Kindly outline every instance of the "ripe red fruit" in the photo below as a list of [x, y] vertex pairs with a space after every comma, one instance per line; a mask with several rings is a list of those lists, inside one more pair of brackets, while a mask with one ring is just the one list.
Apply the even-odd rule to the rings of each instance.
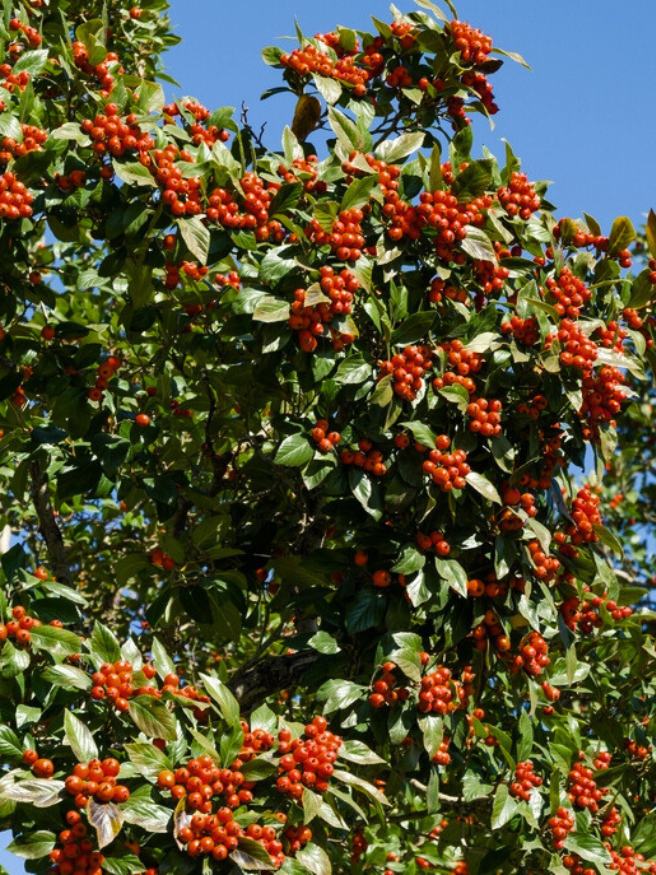
[[149, 426], [151, 422], [151, 417], [144, 413], [140, 413], [135, 416], [135, 424], [141, 428], [145, 428]]

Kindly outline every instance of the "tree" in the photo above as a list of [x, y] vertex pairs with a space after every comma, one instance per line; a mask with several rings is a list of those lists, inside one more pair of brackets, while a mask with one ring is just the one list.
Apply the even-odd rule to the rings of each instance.
[[[544, 182], [529, 182], [509, 146], [502, 165], [488, 153], [475, 158], [470, 114], [497, 112], [490, 81], [505, 55], [486, 35], [427, 1], [367, 34], [343, 28], [263, 53], [299, 100], [278, 152], [228, 107], [211, 112], [189, 97], [165, 105], [159, 54], [172, 43], [164, 0], [122, 3], [6, 2], [2, 29], [0, 387], [2, 517], [13, 538], [2, 557], [0, 645], [0, 822], [15, 834], [11, 848], [37, 873], [168, 873], [278, 871], [292, 875], [358, 872], [575, 873], [656, 871], [653, 736], [656, 656], [645, 612], [631, 609], [640, 593], [617, 570], [622, 544], [602, 522], [601, 476], [615, 458], [616, 419], [631, 407], [629, 379], [641, 380], [652, 329], [653, 270], [630, 275], [633, 224], [622, 216], [605, 236], [593, 218], [555, 220]], [[580, 479], [593, 464], [599, 477]]]

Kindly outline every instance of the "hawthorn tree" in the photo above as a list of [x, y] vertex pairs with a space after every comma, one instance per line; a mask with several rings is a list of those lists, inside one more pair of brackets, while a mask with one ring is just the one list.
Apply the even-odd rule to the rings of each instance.
[[189, 97], [165, 104], [159, 55], [173, 43], [164, 0], [142, 0], [139, 6], [96, 0], [8, 0], [3, 6], [0, 72], [0, 394], [2, 523], [12, 535], [3, 554], [0, 599], [0, 820], [29, 871], [62, 875], [274, 871], [295, 875], [359, 872], [554, 873], [656, 872], [653, 753], [656, 654], [646, 611], [631, 609], [641, 592], [621, 564], [622, 541], [604, 525], [603, 475], [616, 459], [616, 420], [633, 409], [652, 341], [653, 269], [630, 274], [633, 224], [619, 217], [606, 236], [593, 218], [556, 220], [543, 182], [530, 182], [509, 146], [502, 162], [473, 148], [470, 114], [497, 112], [490, 79], [507, 55], [487, 36], [426, 0], [363, 33], [342, 27], [263, 54], [299, 102], [278, 150], [228, 107], [210, 111]]

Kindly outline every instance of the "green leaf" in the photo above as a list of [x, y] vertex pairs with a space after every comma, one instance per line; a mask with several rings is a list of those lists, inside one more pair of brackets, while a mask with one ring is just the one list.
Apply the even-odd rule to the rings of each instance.
[[302, 797], [303, 817], [304, 823], [309, 824], [320, 811], [322, 802], [321, 796], [311, 791], [307, 788], [304, 787]]
[[38, 650], [48, 651], [53, 654], [69, 656], [80, 651], [82, 640], [72, 631], [49, 625], [42, 625], [37, 627], [33, 627], [30, 631], [33, 647]]
[[49, 779], [28, 779], [11, 783], [5, 783], [6, 777], [0, 783], [0, 800], [7, 800], [19, 803], [26, 803], [39, 808], [49, 807], [61, 803], [61, 794], [65, 787], [64, 781]]
[[91, 680], [85, 672], [75, 666], [62, 664], [49, 667], [44, 671], [42, 677], [51, 684], [71, 690], [74, 689], [86, 690], [91, 687]]
[[460, 200], [470, 200], [479, 196], [490, 189], [492, 185], [494, 163], [490, 158], [476, 161], [470, 163], [467, 168], [458, 175], [453, 186], [455, 192]]
[[408, 344], [425, 338], [434, 323], [436, 315], [434, 311], [421, 311], [411, 315], [392, 333], [392, 343], [395, 345]]
[[336, 103], [342, 95], [343, 88], [339, 81], [335, 79], [325, 77], [315, 74], [313, 78], [316, 85], [317, 89], [327, 103], [332, 104]]
[[296, 853], [296, 859], [304, 866], [306, 870], [314, 875], [331, 875], [332, 869], [330, 859], [325, 851], [317, 844], [310, 843]]
[[129, 185], [157, 187], [157, 183], [148, 169], [138, 162], [133, 162], [124, 164], [114, 160], [113, 165], [114, 170], [119, 179]]
[[120, 831], [123, 823], [123, 816], [121, 811], [115, 803], [98, 804], [93, 797], [91, 798], [87, 807], [87, 814], [89, 822], [95, 829], [97, 838], [98, 849], [102, 849], [111, 843]]
[[78, 761], [85, 763], [94, 758], [98, 758], [98, 748], [89, 729], [73, 714], [69, 710], [65, 710], [64, 715], [64, 740], [71, 748]]
[[20, 740], [13, 730], [8, 725], [0, 725], [0, 756], [7, 758], [21, 758], [23, 751], [23, 746]]
[[159, 772], [171, 768], [171, 762], [164, 752], [160, 750], [151, 743], [137, 742], [125, 744], [124, 748], [131, 762], [143, 777], [153, 782], [157, 779]]
[[201, 674], [201, 679], [203, 683], [205, 690], [218, 705], [224, 719], [229, 726], [239, 726], [240, 722], [240, 708], [238, 702], [230, 690], [222, 681], [215, 677], [205, 674]]
[[317, 692], [317, 697], [319, 701], [324, 701], [324, 714], [328, 714], [338, 710], [346, 709], [351, 705], [362, 698], [366, 693], [367, 688], [347, 680], [336, 679], [326, 681]]
[[462, 250], [475, 259], [483, 261], [496, 262], [496, 257], [491, 240], [485, 232], [474, 226], [468, 225], [464, 227], [468, 235], [459, 243]]
[[415, 633], [403, 632], [397, 632], [392, 637], [395, 647], [388, 655], [390, 660], [396, 663], [401, 670], [410, 678], [418, 683], [421, 678], [421, 654], [423, 650], [423, 643], [421, 637]]
[[166, 740], [175, 740], [177, 736], [177, 729], [175, 717], [163, 701], [156, 700], [151, 696], [139, 696], [129, 700], [128, 711], [135, 724], [146, 736], [154, 738], [162, 738]]
[[384, 794], [374, 786], [360, 777], [348, 772], [341, 770], [335, 770], [333, 774], [334, 779], [359, 790], [373, 800], [381, 804], [386, 805], [390, 804]]
[[113, 663], [121, 658], [120, 644], [109, 628], [98, 622], [96, 622], [89, 640], [89, 645], [91, 653], [99, 658], [103, 662]]
[[424, 555], [416, 548], [411, 545], [407, 545], [403, 549], [399, 558], [391, 570], [400, 574], [411, 574], [423, 568], [426, 560]]
[[488, 500], [502, 505], [502, 501], [496, 488], [486, 477], [478, 473], [472, 471], [467, 474], [465, 478], [468, 484]]
[[355, 355], [345, 359], [341, 362], [335, 375], [335, 380], [344, 385], [358, 385], [366, 381], [372, 375], [372, 365], [365, 360], [361, 355]]
[[431, 713], [419, 717], [418, 721], [423, 737], [424, 747], [429, 757], [433, 757], [437, 752], [443, 739], [443, 721], [441, 717], [436, 714]]
[[54, 833], [48, 831], [40, 830], [14, 839], [6, 848], [8, 852], [24, 859], [40, 859], [48, 855], [55, 845], [56, 837]]
[[312, 458], [314, 454], [314, 449], [305, 435], [298, 433], [286, 437], [281, 443], [275, 455], [274, 460], [276, 464], [288, 467], [301, 467], [308, 463]]
[[509, 794], [506, 784], [500, 784], [497, 788], [494, 796], [492, 809], [491, 826], [493, 830], [499, 829], [509, 822], [517, 811], [518, 804]]
[[171, 810], [152, 801], [133, 795], [120, 807], [125, 822], [139, 827], [149, 833], [155, 833], [164, 834], [168, 832], [172, 815]]
[[656, 212], [652, 209], [650, 209], [646, 224], [646, 238], [649, 251], [652, 257], [656, 259]]
[[570, 851], [577, 854], [583, 859], [594, 864], [606, 865], [611, 862], [611, 857], [608, 851], [600, 840], [591, 834], [577, 832], [569, 834], [565, 841], [565, 848]]
[[163, 678], [170, 674], [176, 674], [176, 669], [175, 664], [160, 641], [155, 637], [153, 640], [151, 649], [152, 653], [153, 663], [160, 677]]
[[383, 763], [386, 761], [370, 749], [367, 745], [360, 741], [355, 739], [350, 739], [345, 741], [340, 749], [339, 758], [361, 765], [371, 765]]
[[421, 148], [425, 139], [425, 132], [416, 132], [403, 134], [393, 139], [382, 142], [376, 149], [375, 153], [378, 158], [390, 164], [397, 162]]
[[470, 399], [469, 393], [464, 386], [457, 384], [452, 384], [454, 385], [444, 387], [438, 391], [438, 394], [445, 398], [450, 403], [455, 404], [461, 413], [465, 413], [467, 409]]
[[382, 501], [378, 484], [373, 483], [370, 477], [363, 470], [351, 467], [349, 474], [349, 484], [353, 495], [364, 509], [373, 519], [378, 520], [382, 517]]
[[634, 227], [630, 219], [626, 215], [615, 219], [612, 226], [608, 246], [608, 251], [610, 255], [614, 255], [628, 247], [630, 243], [636, 239], [637, 235]]
[[319, 631], [310, 638], [307, 643], [311, 647], [319, 653], [332, 655], [342, 651], [338, 643], [332, 635], [324, 631]]
[[463, 597], [467, 599], [467, 575], [464, 568], [457, 560], [436, 558], [435, 563], [436, 569], [440, 577], [456, 592]]
[[349, 185], [342, 199], [340, 206], [340, 212], [361, 207], [369, 202], [372, 191], [377, 186], [377, 177], [374, 173], [370, 175], [356, 179]]
[[28, 72], [32, 77], [36, 77], [42, 72], [46, 65], [48, 60], [48, 49], [41, 49], [27, 52], [21, 55], [13, 66], [12, 71], [14, 75], [20, 72]]
[[208, 257], [210, 242], [210, 233], [200, 216], [194, 216], [190, 218], [178, 218], [177, 223], [182, 238], [189, 252], [198, 260], [201, 265], [206, 265]]
[[430, 427], [420, 422], [414, 421], [406, 421], [400, 424], [401, 426], [410, 430], [416, 442], [430, 449], [435, 449], [435, 444], [436, 436], [430, 428]]
[[253, 312], [253, 320], [266, 323], [286, 322], [289, 319], [290, 311], [288, 302], [271, 296], [266, 295], [259, 298]]

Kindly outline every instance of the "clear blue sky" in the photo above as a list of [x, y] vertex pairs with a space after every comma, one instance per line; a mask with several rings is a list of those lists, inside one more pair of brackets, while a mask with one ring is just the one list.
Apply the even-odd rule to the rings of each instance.
[[[627, 214], [638, 224], [649, 207], [656, 207], [656, 112], [653, 107], [654, 58], [653, 35], [656, 31], [656, 2], [649, 0], [541, 0], [463, 0], [458, 4], [459, 16], [489, 33], [500, 47], [521, 52], [533, 68], [530, 72], [509, 61], [493, 79], [500, 109], [493, 132], [483, 123], [478, 125], [478, 142], [502, 155], [501, 137], [509, 139], [531, 177], [554, 180], [551, 196], [562, 215], [579, 215], [585, 210], [607, 225], [616, 214]], [[180, 83], [180, 93], [195, 96], [213, 109], [223, 105], [240, 106], [243, 100], [250, 106], [252, 122], [268, 121], [267, 143], [278, 146], [281, 128], [292, 119], [292, 103], [282, 95], [259, 105], [259, 93], [279, 83], [278, 73], [260, 62], [260, 48], [272, 44], [286, 45], [279, 38], [292, 32], [296, 16], [307, 34], [329, 30], [336, 24], [366, 28], [369, 16], [387, 17], [387, 0], [254, 0], [243, 2], [224, 0], [172, 0], [172, 19], [184, 42], [168, 54], [168, 70]], [[25, 872], [21, 864], [0, 850], [0, 863], [12, 875]], [[398, 7], [405, 11], [414, 7], [397, 0]]]

